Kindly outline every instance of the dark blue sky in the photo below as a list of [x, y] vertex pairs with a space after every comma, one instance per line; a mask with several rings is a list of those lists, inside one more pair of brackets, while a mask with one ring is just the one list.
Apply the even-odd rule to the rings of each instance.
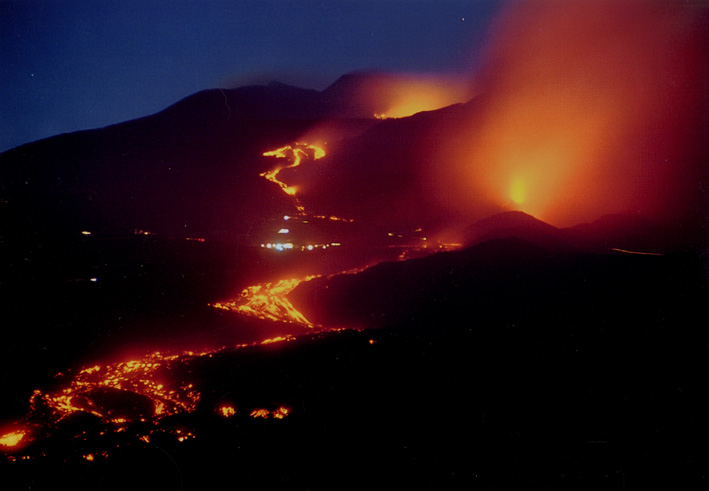
[[99, 127], [154, 113], [192, 93], [212, 87], [232, 87], [276, 79], [301, 86], [322, 89], [346, 72], [369, 69], [448, 73], [471, 72], [488, 27], [500, 4], [499, 0], [474, 1], [418, 0], [297, 1], [277, 0], [251, 1], [98, 1], [0, 0], [0, 151], [59, 133]]

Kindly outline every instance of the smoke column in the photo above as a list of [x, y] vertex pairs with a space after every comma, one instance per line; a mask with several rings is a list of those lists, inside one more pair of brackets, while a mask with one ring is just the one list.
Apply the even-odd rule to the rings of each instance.
[[519, 209], [559, 226], [592, 220], [605, 213], [641, 213], [669, 220], [703, 218], [707, 212], [705, 194], [708, 121], [707, 78], [709, 8], [705, 5], [670, 2], [592, 0], [568, 2], [556, 1], [512, 3], [498, 18], [489, 38], [485, 61], [475, 83], [482, 95], [475, 103], [466, 127], [455, 135], [452, 147], [443, 151], [435, 175], [431, 176], [443, 205], [458, 212], [485, 204], [504, 209]]

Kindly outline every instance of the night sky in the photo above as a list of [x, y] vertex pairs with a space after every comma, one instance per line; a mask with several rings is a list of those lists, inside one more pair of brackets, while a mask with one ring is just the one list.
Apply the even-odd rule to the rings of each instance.
[[490, 23], [502, 1], [377, 0], [319, 1], [104, 1], [0, 1], [0, 151], [60, 133], [100, 127], [151, 114], [197, 91], [217, 87], [235, 87], [277, 80], [304, 87], [323, 89], [343, 74], [359, 70], [377, 70], [465, 74], [474, 71]]

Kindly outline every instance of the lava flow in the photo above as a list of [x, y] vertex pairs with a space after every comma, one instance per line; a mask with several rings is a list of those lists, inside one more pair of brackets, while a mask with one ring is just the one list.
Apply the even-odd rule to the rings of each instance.
[[[42, 407], [51, 410], [58, 421], [77, 411], [88, 412], [110, 423], [123, 424], [130, 420], [157, 418], [193, 410], [199, 400], [199, 395], [193, 388], [192, 384], [171, 384], [166, 381], [175, 377], [169, 377], [170, 363], [176, 360], [184, 361], [185, 356], [176, 355], [167, 356], [159, 352], [154, 352], [141, 359], [82, 369], [70, 382], [68, 386], [55, 393], [43, 393], [36, 390], [31, 399], [31, 406], [35, 411]], [[137, 399], [144, 397], [144, 404], [134, 401], [129, 410], [116, 410], [113, 403], [119, 396], [131, 393]], [[193, 352], [186, 356], [195, 356]]]
[[[294, 198], [295, 202], [294, 204], [299, 216], [303, 217], [308, 216], [305, 212], [305, 208], [296, 196], [296, 188], [285, 183], [278, 179], [278, 175], [282, 170], [294, 168], [300, 166], [304, 159], [318, 160], [326, 156], [324, 148], [317, 145], [305, 143], [297, 143], [293, 146], [289, 145], [270, 151], [264, 152], [263, 156], [268, 157], [285, 158], [283, 159], [292, 158], [290, 165], [282, 166], [278, 166], [271, 170], [261, 173], [260, 176], [277, 185], [288, 195]], [[334, 216], [316, 215], [311, 215], [312, 218], [335, 221], [351, 222], [353, 220]]]
[[313, 152], [312, 157], [314, 161], [325, 156], [325, 152], [323, 148], [312, 144], [296, 144], [296, 147], [289, 145], [270, 151], [263, 153], [265, 157], [288, 158], [289, 152], [293, 159], [290, 165], [283, 167], [277, 167], [274, 169], [260, 174], [260, 176], [276, 184], [287, 194], [295, 198], [295, 203], [296, 208], [299, 213], [304, 213], [305, 209], [300, 202], [295, 196], [296, 192], [296, 188], [288, 185], [278, 179], [278, 175], [283, 169], [294, 168], [299, 166], [304, 158], [310, 158], [308, 150]]
[[18, 431], [13, 431], [6, 434], [0, 436], [0, 447], [10, 448], [15, 447], [24, 439], [26, 434], [25, 431], [20, 430]]
[[[179, 443], [195, 437], [193, 433], [179, 427], [161, 428], [158, 423], [165, 417], [194, 412], [201, 398], [195, 385], [174, 372], [193, 360], [203, 357], [211, 357], [223, 349], [199, 353], [187, 352], [180, 355], [169, 355], [158, 352], [151, 353], [140, 359], [103, 365], [97, 365], [82, 369], [58, 390], [44, 392], [36, 389], [30, 399], [30, 412], [20, 421], [16, 422], [12, 430], [0, 434], [0, 450], [7, 454], [7, 461], [17, 461], [12, 453], [43, 436], [48, 438], [63, 420], [74, 414], [87, 414], [97, 418], [105, 425], [99, 435], [125, 432], [129, 426], [139, 423], [145, 426], [135, 432], [136, 437], [146, 443], [150, 443], [150, 436], [156, 432], [173, 434]], [[287, 335], [255, 343], [238, 345], [230, 349], [237, 349], [295, 340], [295, 336]], [[232, 405], [222, 405], [216, 410], [224, 417], [233, 417], [237, 412]], [[109, 452], [104, 451], [97, 454], [90, 453], [82, 456], [85, 460], [92, 461], [99, 455], [107, 457]], [[288, 414], [287, 408], [271, 412], [271, 417], [280, 419]], [[24, 455], [21, 459], [31, 458]]]
[[274, 283], [264, 283], [248, 287], [242, 291], [241, 295], [235, 300], [228, 302], [211, 304], [215, 308], [237, 312], [244, 315], [267, 320], [299, 324], [309, 327], [315, 327], [305, 316], [296, 309], [287, 298], [288, 294], [302, 282], [318, 277], [316, 274], [302, 279], [292, 279], [280, 280]]

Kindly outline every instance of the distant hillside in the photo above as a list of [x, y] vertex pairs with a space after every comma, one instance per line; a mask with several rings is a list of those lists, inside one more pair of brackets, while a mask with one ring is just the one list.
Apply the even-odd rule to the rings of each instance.
[[633, 323], [655, 308], [662, 308], [666, 298], [676, 298], [685, 292], [688, 300], [699, 294], [704, 278], [694, 255], [647, 256], [591, 253], [571, 248], [545, 247], [514, 237], [489, 240], [459, 251], [441, 252], [424, 258], [393, 263], [382, 263], [355, 275], [341, 275], [304, 282], [293, 291], [289, 298], [309, 320], [327, 325], [361, 326], [425, 325], [452, 321], [458, 317], [465, 318], [473, 329], [477, 323], [530, 321], [543, 323], [546, 316], [577, 322], [587, 322], [593, 317], [628, 316], [627, 321]]

